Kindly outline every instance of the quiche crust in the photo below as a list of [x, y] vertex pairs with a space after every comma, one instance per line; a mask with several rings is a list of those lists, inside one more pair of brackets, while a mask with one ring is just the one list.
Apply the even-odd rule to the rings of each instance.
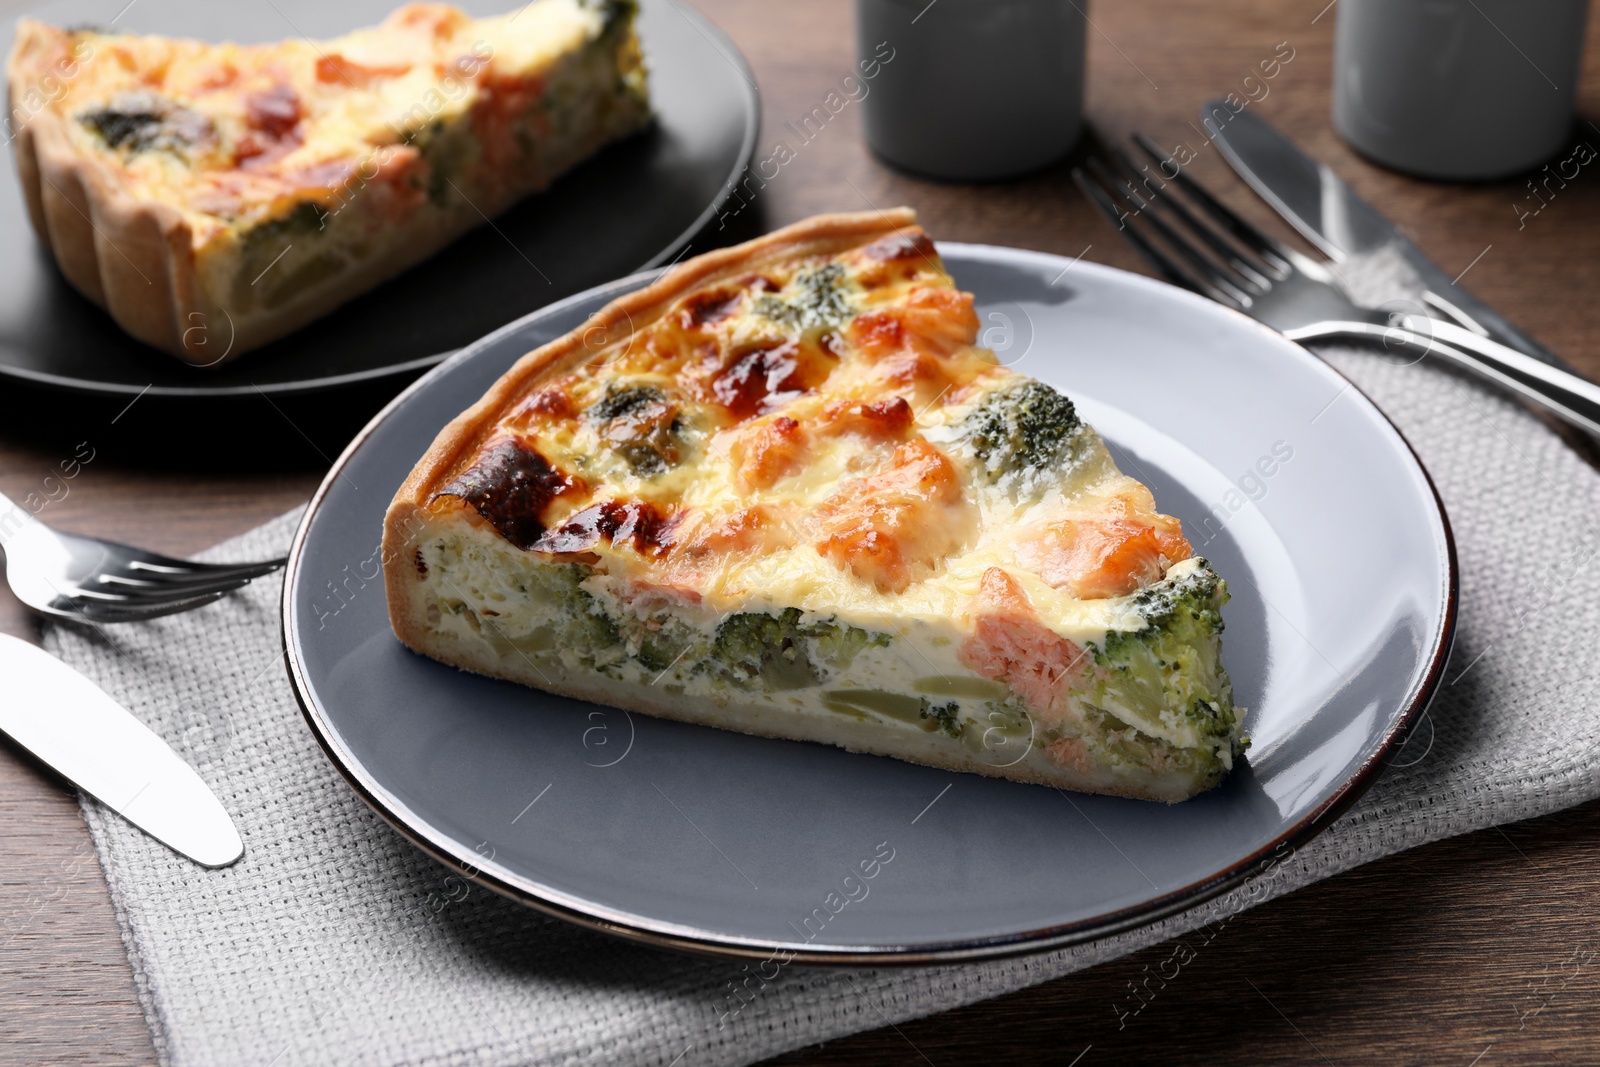
[[[630, 3], [617, 2], [592, 17], [596, 31], [561, 48], [537, 40], [538, 33], [572, 32], [560, 19], [527, 18], [519, 31], [507, 19], [473, 20], [445, 4], [412, 4], [396, 12], [384, 26], [328, 42], [288, 42], [281, 46], [207, 46], [192, 42], [61, 30], [27, 18], [21, 21], [6, 72], [18, 171], [33, 228], [71, 284], [137, 339], [197, 366], [214, 366], [289, 334], [416, 264], [548, 184], [611, 141], [640, 129], [650, 118]], [[146, 61], [159, 70], [171, 53], [193, 66], [207, 61], [212, 49], [217, 66], [247, 77], [273, 70], [297, 108], [307, 63], [316, 58], [317, 77], [340, 70], [343, 47], [382, 48], [382, 35], [409, 20], [433, 19], [465, 42], [479, 25], [521, 46], [510, 56], [461, 54], [467, 65], [435, 63], [441, 84], [470, 86], [465, 109], [424, 80], [415, 104], [353, 132], [346, 156], [306, 160], [299, 172], [319, 175], [298, 189], [289, 185], [243, 196], [237, 206], [196, 208], [188, 192], [189, 173], [150, 196], [148, 175], [131, 176], [126, 153], [84, 134], [88, 109], [115, 106], [119, 97], [144, 94], [138, 85], [161, 75], [113, 77], [100, 53], [115, 52], [124, 64]], [[476, 170], [456, 175], [453, 198], [430, 195], [403, 216], [379, 219], [367, 186], [389, 181], [386, 169], [396, 157], [416, 156], [417, 137], [476, 123], [479, 111], [526, 98], [517, 136], [539, 141], [536, 155], [491, 164], [481, 144]], [[526, 91], [577, 66], [591, 75], [584, 129], [540, 141], [536, 133], [547, 103]], [[281, 260], [245, 255], [256, 237], [298, 225], [294, 238], [316, 258], [285, 295], [263, 301], [260, 280]], [[254, 162], [242, 149], [235, 164], [206, 160], [201, 177], [244, 176]], [[587, 18], [588, 0], [541, 0], [540, 8], [567, 7]], [[336, 100], [331, 115], [306, 115], [300, 124], [346, 122]], [[163, 105], [210, 120], [185, 99], [162, 99]], [[295, 240], [275, 240], [266, 251], [288, 253]], [[344, 76], [353, 96], [368, 86]], [[273, 47], [293, 50], [275, 58]]]
[[[606, 306], [580, 328], [527, 354], [439, 434], [394, 497], [385, 518], [381, 555], [392, 625], [404, 645], [455, 667], [633, 711], [769, 737], [822, 742], [934, 766], [1081, 791], [1176, 802], [1215, 785], [1244, 747], [1225, 672], [1216, 660], [1224, 586], [1139, 484], [1117, 471], [1102, 443], [1055, 391], [1005, 369], [974, 343], [969, 296], [955, 292], [910, 210], [818, 216], [744, 245], [704, 254]], [[839, 356], [831, 375], [801, 388], [765, 363], [765, 407], [748, 405], [749, 373], [686, 416], [713, 420], [699, 436], [658, 418], [651, 436], [593, 436], [596, 419], [649, 415], [635, 400], [685, 381], [683, 355], [665, 355], [663, 334], [728, 312], [733, 333], [695, 341], [697, 366], [747, 367], [751, 330], [804, 332], [801, 343]], [[961, 368], [944, 391], [918, 396], [916, 366], [895, 380], [841, 385], [884, 313], [929, 311], [920, 321], [936, 341], [919, 359]], [[828, 295], [839, 322], [804, 327], [781, 298], [843, 262], [858, 266], [875, 253], [899, 260], [893, 297]], [[782, 501], [785, 491], [804, 515], [762, 548], [733, 520]], [[784, 450], [828, 418], [851, 440], [845, 450], [791, 457]], [[1015, 516], [1022, 529], [977, 523], [974, 500], [989, 514]], [[737, 542], [733, 571], [722, 567], [724, 535]], [[588, 427], [563, 445], [555, 425]], [[745, 508], [706, 517], [730, 497]]]

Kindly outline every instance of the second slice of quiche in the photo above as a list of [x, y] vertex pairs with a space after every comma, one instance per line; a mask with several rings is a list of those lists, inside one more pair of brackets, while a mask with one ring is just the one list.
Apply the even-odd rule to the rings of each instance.
[[819, 217], [742, 246], [701, 256], [609, 306], [583, 328], [524, 357], [476, 405], [445, 428], [399, 491], [386, 516], [383, 556], [393, 629], [411, 648], [462, 668], [617, 707], [768, 736], [818, 741], [943, 767], [1089, 791], [1176, 802], [1217, 784], [1246, 744], [1219, 654], [1225, 586], [1139, 482], [1119, 472], [1100, 438], [1057, 390], [1003, 367], [976, 340], [972, 296], [955, 289], [931, 242], [904, 211]]
[[502, 16], [476, 19], [445, 3], [412, 3], [398, 9], [381, 25], [331, 40], [239, 45], [54, 27], [22, 19], [7, 69], [16, 158], [33, 225], [69, 281], [135, 337], [191, 363], [211, 365], [288, 334], [417, 262], [551, 182], [610, 142], [642, 128], [650, 116], [631, 0], [533, 0]]

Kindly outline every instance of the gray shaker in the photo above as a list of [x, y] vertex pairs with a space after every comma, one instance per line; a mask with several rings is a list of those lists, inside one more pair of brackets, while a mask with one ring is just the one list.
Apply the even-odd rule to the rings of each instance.
[[1535, 167], [1572, 143], [1575, 94], [1580, 71], [1588, 0], [1339, 0], [1335, 51], [1334, 124], [1339, 133], [1365, 156], [1396, 169], [1429, 178], [1484, 180], [1506, 177]]
[[863, 62], [891, 54], [863, 103], [867, 141], [882, 159], [910, 171], [948, 180], [995, 180], [1023, 174], [1052, 163], [1070, 151], [1082, 131], [1086, 15], [1080, 0], [856, 0], [858, 54]]

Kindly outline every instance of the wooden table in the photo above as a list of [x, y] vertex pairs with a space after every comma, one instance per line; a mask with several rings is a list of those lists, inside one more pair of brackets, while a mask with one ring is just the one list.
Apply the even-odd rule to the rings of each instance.
[[[987, 1003], [803, 1050], [776, 1061], [787, 1064], [1122, 1063], [1339, 1063], [1538, 1064], [1600, 1061], [1600, 803], [1545, 818], [1455, 839], [1376, 862], [1234, 919], [1137, 1015], [1121, 1026], [1113, 1006], [1129, 1004], [1128, 986], [1173, 953], [1170, 944]], [[1202, 99], [1244, 89], [1242, 80], [1284, 43], [1294, 54], [1255, 108], [1332, 165], [1377, 206], [1404, 223], [1442, 266], [1593, 376], [1600, 377], [1600, 175], [1586, 171], [1520, 228], [1521, 181], [1467, 187], [1416, 182], [1364, 163], [1335, 137], [1328, 122], [1333, 13], [1327, 0], [1121, 0], [1092, 7], [1088, 115], [1102, 138], [1138, 127], [1165, 144], [1186, 141], [1201, 151], [1200, 170], [1257, 219], [1271, 221], [1224, 169], [1190, 123]], [[102, 874], [73, 798], [60, 782], [6, 747], [0, 751], [0, 1063], [142, 1063], [154, 1060]], [[111, 535], [179, 554], [198, 550], [305, 501], [350, 422], [301, 416], [295, 427], [264, 409], [251, 443], [253, 474], [236, 474], [239, 440], [197, 440], [158, 460], [104, 410], [59, 405], [0, 436], [0, 490], [18, 496], [37, 489], [68, 443], [89, 440], [97, 456], [43, 517], [70, 530]], [[1072, 187], [1066, 164], [1022, 181], [979, 187], [937, 185], [895, 173], [870, 158], [862, 144], [859, 105], [847, 105], [722, 232], [779, 224], [816, 212], [911, 204], [938, 238], [1016, 245], [1142, 269]], [[791, 137], [783, 125], [811, 111], [853, 66], [852, 26], [848, 0], [698, 0], [749, 56], [765, 99], [760, 158]], [[1593, 39], [1580, 115], [1600, 123], [1600, 50]], [[38, 627], [5, 592], [0, 592], [0, 628], [32, 638]], [[1600, 147], [1600, 127], [1581, 120], [1573, 136]], [[717, 242], [717, 227], [696, 248]]]

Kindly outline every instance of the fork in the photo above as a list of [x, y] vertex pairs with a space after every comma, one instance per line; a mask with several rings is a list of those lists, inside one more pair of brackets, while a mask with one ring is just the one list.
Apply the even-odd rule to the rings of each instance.
[[1147, 137], [1135, 132], [1132, 139], [1150, 163], [1141, 163], [1115, 145], [1109, 149], [1110, 162], [1094, 157], [1071, 173], [1079, 188], [1130, 244], [1166, 280], [1235, 309], [1299, 342], [1342, 339], [1374, 341], [1434, 355], [1503, 387], [1570, 424], [1600, 437], [1600, 386], [1490, 339], [1482, 327], [1444, 298], [1429, 291], [1422, 301], [1440, 315], [1366, 308], [1355, 303], [1338, 284], [1334, 270], [1267, 235], [1226, 206], [1180, 168], [1174, 166]]
[[283, 558], [253, 564], [227, 565], [198, 563], [151, 553], [119, 543], [59, 532], [42, 523], [9, 499], [0, 494], [0, 548], [4, 551], [6, 579], [16, 596], [30, 608], [47, 615], [96, 624], [139, 621], [198, 608], [284, 565]]

